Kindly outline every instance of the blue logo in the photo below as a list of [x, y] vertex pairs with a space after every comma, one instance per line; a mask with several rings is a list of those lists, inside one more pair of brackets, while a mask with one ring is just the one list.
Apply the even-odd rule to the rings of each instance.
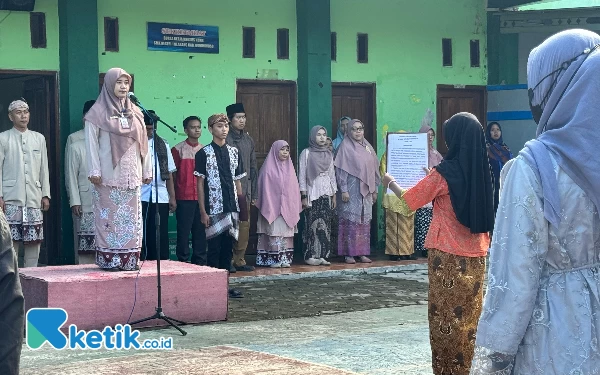
[[139, 342], [140, 330], [132, 330], [131, 325], [117, 325], [113, 327], [105, 327], [102, 331], [96, 330], [85, 331], [77, 329], [76, 325], [70, 324], [68, 331], [68, 337], [60, 330], [69, 317], [64, 309], [56, 308], [32, 308], [27, 313], [26, 344], [31, 349], [40, 349], [47, 341], [54, 349], [99, 349], [103, 347], [107, 349], [173, 349], [172, 337], [155, 339], [149, 339]]
[[47, 342], [53, 347], [57, 349], [64, 349], [67, 345], [67, 337], [59, 330], [68, 319], [68, 314], [64, 309], [54, 308], [32, 308], [27, 313], [26, 320], [27, 324], [26, 331], [26, 342], [28, 347], [32, 349], [39, 349], [43, 344]]

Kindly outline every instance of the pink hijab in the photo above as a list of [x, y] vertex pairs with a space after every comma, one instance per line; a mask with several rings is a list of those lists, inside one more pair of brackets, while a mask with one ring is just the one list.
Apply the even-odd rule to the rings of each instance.
[[360, 189], [362, 196], [364, 197], [377, 191], [377, 181], [376, 177], [379, 177], [379, 162], [375, 151], [367, 140], [363, 139], [362, 143], [358, 143], [352, 138], [351, 131], [352, 126], [356, 123], [364, 125], [360, 120], [354, 119], [348, 123], [346, 132], [347, 136], [345, 136], [338, 149], [334, 164], [334, 166], [361, 180]]
[[[103, 86], [100, 94], [95, 103], [85, 116], [85, 120], [97, 126], [101, 129], [109, 133], [112, 157], [113, 168], [116, 167], [123, 156], [135, 142], [139, 142], [142, 157], [146, 156], [148, 152], [148, 141], [145, 128], [143, 115], [140, 110], [132, 103], [128, 96], [124, 101], [124, 106], [122, 107], [121, 102], [114, 94], [115, 85], [118, 79], [124, 76], [128, 78], [131, 82], [132, 78], [125, 70], [118, 68], [112, 68], [106, 73]], [[128, 120], [129, 128], [122, 128], [119, 118], [121, 114]]]
[[[435, 167], [440, 164], [443, 159], [442, 155], [432, 146], [434, 145], [429, 145], [429, 164], [429, 168], [431, 168]], [[419, 133], [428, 133], [429, 130], [432, 130], [432, 126], [424, 125], [420, 128]], [[429, 144], [429, 140], [428, 139], [428, 144]]]
[[260, 170], [258, 180], [258, 197], [256, 205], [260, 212], [270, 224], [274, 222], [277, 217], [281, 215], [288, 226], [292, 228], [298, 223], [302, 209], [300, 191], [294, 167], [290, 158], [284, 161], [279, 159], [279, 151], [284, 147], [289, 145], [285, 140], [279, 140], [274, 142], [266, 159]]

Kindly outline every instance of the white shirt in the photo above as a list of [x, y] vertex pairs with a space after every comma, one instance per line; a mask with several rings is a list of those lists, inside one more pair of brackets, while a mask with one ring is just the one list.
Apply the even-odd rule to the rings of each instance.
[[[154, 178], [150, 184], [142, 185], [141, 192], [141, 200], [145, 202], [156, 202], [156, 191], [155, 180]], [[166, 181], [163, 181], [160, 175], [160, 170], [158, 170], [158, 203], [169, 203], [169, 196], [166, 185]], [[163, 139], [167, 149], [168, 165], [168, 170], [171, 174], [177, 170], [171, 153], [170, 147], [167, 141]], [[154, 139], [152, 138], [148, 140], [148, 157], [150, 158], [152, 167], [152, 173], [154, 173]], [[152, 193], [152, 200], [151, 198]]]

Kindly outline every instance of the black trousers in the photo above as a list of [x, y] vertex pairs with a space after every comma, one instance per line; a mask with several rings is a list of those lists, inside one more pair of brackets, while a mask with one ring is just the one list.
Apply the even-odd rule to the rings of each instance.
[[201, 218], [199, 206], [197, 200], [178, 200], [176, 213], [177, 223], [177, 243], [176, 252], [178, 260], [183, 262], [187, 262], [190, 256], [189, 245], [189, 236], [191, 230], [192, 238], [192, 249], [191, 264], [207, 266], [207, 255], [205, 226], [201, 222]]
[[156, 235], [155, 214], [157, 205], [160, 218], [160, 260], [169, 260], [169, 248], [168, 227], [169, 207], [169, 203], [151, 203], [142, 201], [142, 212], [144, 227], [144, 236], [142, 245], [141, 260], [156, 260]]
[[227, 230], [223, 233], [207, 241], [208, 246], [207, 259], [207, 265], [214, 268], [229, 270], [230, 268], [233, 255], [233, 249], [234, 239], [229, 234]]

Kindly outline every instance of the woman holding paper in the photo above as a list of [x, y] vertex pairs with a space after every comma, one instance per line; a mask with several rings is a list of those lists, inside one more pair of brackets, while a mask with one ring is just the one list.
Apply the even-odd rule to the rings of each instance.
[[411, 210], [415, 210], [430, 202], [434, 202], [432, 223], [425, 244], [429, 251], [429, 322], [432, 353], [432, 366], [435, 374], [468, 374], [474, 351], [474, 339], [481, 310], [486, 257], [489, 244], [489, 232], [493, 226], [493, 190], [483, 128], [475, 116], [469, 113], [458, 113], [444, 124], [444, 137], [449, 150], [446, 158], [414, 187], [408, 190], [402, 189], [388, 173], [384, 176], [383, 183], [405, 202]]
[[378, 169], [379, 163], [374, 149], [364, 137], [364, 125], [360, 120], [354, 119], [347, 125], [347, 135], [342, 142], [337, 152], [334, 165], [335, 165], [337, 181], [339, 188], [337, 194], [337, 210], [339, 218], [338, 245], [338, 254], [344, 256], [346, 263], [356, 263], [354, 257], [359, 257], [360, 262], [371, 264], [371, 260], [367, 257], [370, 253], [370, 224], [372, 217], [372, 207], [377, 198], [380, 175]]
[[[429, 230], [433, 213], [433, 206], [430, 202], [416, 211], [414, 222], [414, 252], [418, 255], [427, 257], [427, 250], [424, 246], [425, 239]], [[419, 132], [428, 134], [429, 154], [428, 167], [431, 169], [439, 165], [443, 159], [442, 155], [434, 148], [433, 143], [435, 136], [435, 131], [429, 124], [423, 124]]]

